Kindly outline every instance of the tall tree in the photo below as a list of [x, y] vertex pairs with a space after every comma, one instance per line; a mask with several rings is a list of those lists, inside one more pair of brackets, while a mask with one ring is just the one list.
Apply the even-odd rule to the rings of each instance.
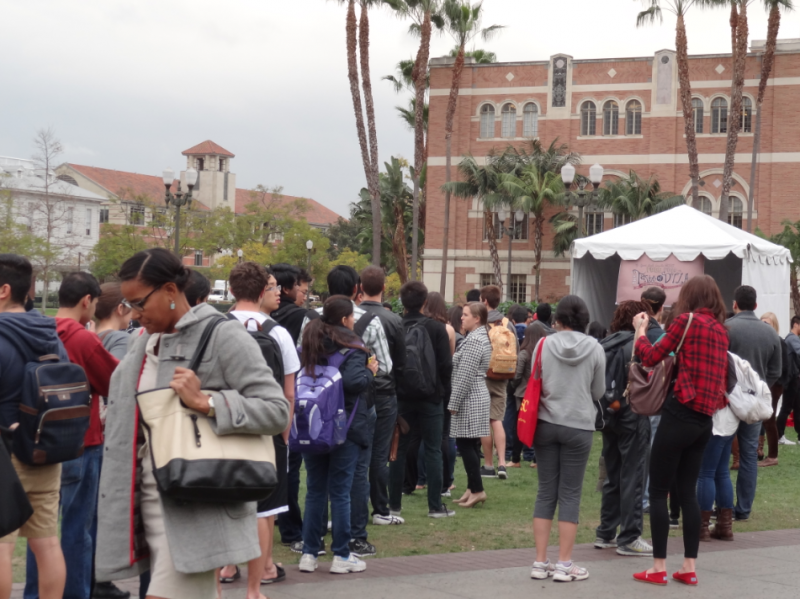
[[[477, 199], [483, 208], [484, 220], [484, 228], [486, 232], [492, 264], [495, 282], [502, 290], [503, 286], [502, 272], [497, 244], [497, 232], [494, 222], [494, 212], [500, 208], [510, 204], [509, 198], [498, 191], [499, 173], [491, 157], [485, 166], [480, 166], [472, 155], [464, 156], [457, 168], [461, 177], [456, 181], [447, 182], [441, 187], [446, 195], [451, 195], [463, 199]], [[513, 169], [517, 166], [508, 164]]]
[[752, 232], [752, 218], [756, 172], [757, 157], [759, 150], [761, 134], [761, 126], [762, 106], [768, 80], [771, 73], [780, 25], [781, 9], [788, 11], [793, 9], [792, 0], [763, 0], [764, 5], [769, 13], [767, 36], [765, 50], [762, 56], [762, 65], [756, 104], [756, 126], [754, 136], [747, 208], [746, 227], [748, 232]]
[[544, 212], [548, 206], [557, 205], [562, 201], [564, 190], [564, 185], [560, 175], [553, 171], [540, 171], [533, 163], [523, 167], [519, 173], [499, 174], [499, 189], [507, 196], [511, 198], [510, 210], [521, 210], [525, 213], [534, 216], [534, 256], [535, 284], [534, 291], [535, 301], [539, 303], [540, 273], [542, 255]]
[[[346, 21], [346, 39], [348, 76], [356, 121], [357, 132], [367, 184], [373, 208], [373, 229], [380, 232], [380, 204], [378, 148], [369, 62], [369, 8], [378, 3], [378, 0], [357, 0], [360, 7], [360, 20], [356, 19], [355, 0], [336, 0], [347, 4]], [[381, 240], [376, 236], [373, 240], [373, 264], [380, 265], [380, 252]], [[362, 106], [361, 91], [363, 87], [364, 101]]]
[[728, 114], [726, 153], [723, 170], [723, 179], [719, 217], [724, 222], [728, 222], [729, 206], [729, 194], [733, 179], [733, 172], [735, 161], [735, 153], [738, 141], [738, 135], [743, 119], [743, 93], [748, 37], [748, 28], [747, 7], [749, 0], [729, 0], [731, 8], [730, 24], [731, 28], [733, 73], [732, 72], [731, 104]]
[[[792, 222], [788, 220], [783, 221], [784, 230], [777, 234], [770, 237], [770, 241], [783, 246], [790, 250], [793, 263], [790, 268], [790, 294], [793, 310], [795, 314], [800, 314], [800, 289], [798, 286], [798, 279], [796, 266], [800, 261], [800, 221]], [[757, 230], [757, 234], [761, 233]]]
[[[451, 183], [452, 138], [454, 117], [456, 109], [467, 44], [479, 36], [484, 40], [489, 40], [503, 28], [499, 24], [482, 28], [482, 1], [472, 4], [467, 0], [444, 0], [443, 11], [447, 30], [454, 39], [459, 50], [453, 65], [451, 86], [445, 120], [446, 153], [445, 182]], [[445, 296], [448, 262], [451, 192], [445, 189], [445, 194], [440, 293]]]
[[637, 27], [657, 21], [663, 22], [662, 7], [677, 16], [676, 29], [676, 53], [681, 104], [684, 121], [684, 128], [688, 155], [691, 184], [692, 206], [699, 209], [699, 166], [692, 103], [688, 58], [688, 41], [685, 24], [685, 17], [689, 9], [694, 5], [702, 6], [719, 4], [721, 0], [642, 0], [649, 7], [637, 16]]
[[419, 35], [420, 44], [409, 76], [414, 89], [414, 99], [412, 105], [414, 112], [415, 157], [412, 171], [413, 191], [412, 209], [413, 213], [412, 234], [412, 253], [411, 280], [417, 280], [417, 272], [419, 245], [419, 237], [421, 178], [427, 158], [427, 144], [426, 140], [427, 122], [425, 113], [426, 101], [426, 93], [429, 83], [429, 75], [428, 66], [432, 33], [434, 26], [441, 30], [444, 26], [444, 21], [440, 13], [442, 5], [441, 0], [385, 0], [399, 14], [412, 19], [411, 32]]

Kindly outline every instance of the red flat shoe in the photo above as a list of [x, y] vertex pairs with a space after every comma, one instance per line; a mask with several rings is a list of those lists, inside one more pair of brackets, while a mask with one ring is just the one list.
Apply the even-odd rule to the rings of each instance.
[[695, 572], [686, 573], [682, 574], [679, 572], [675, 572], [673, 575], [673, 579], [684, 584], [691, 586], [696, 586], [698, 583], [698, 579]]
[[648, 575], [647, 570], [643, 572], [633, 574], [633, 578], [637, 581], [655, 585], [664, 586], [668, 583], [666, 571], [652, 573]]

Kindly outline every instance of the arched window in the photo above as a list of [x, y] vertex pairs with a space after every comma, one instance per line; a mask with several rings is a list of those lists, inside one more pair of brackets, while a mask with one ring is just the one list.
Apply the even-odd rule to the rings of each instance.
[[729, 209], [728, 220], [729, 224], [742, 230], [743, 222], [743, 202], [737, 197], [733, 196], [729, 196]]
[[530, 138], [537, 137], [538, 133], [538, 107], [535, 103], [531, 102], [526, 104], [523, 111], [523, 137]]
[[502, 109], [502, 138], [512, 138], [516, 137], [516, 107], [510, 103], [506, 103]]
[[703, 133], [703, 128], [704, 108], [703, 101], [698, 98], [693, 98], [692, 101], [693, 116], [695, 133]]
[[495, 110], [493, 106], [489, 104], [485, 104], [481, 109], [480, 118], [480, 138], [494, 138], [495, 134]]
[[740, 125], [741, 132], [746, 133], [752, 133], [752, 102], [749, 97], [744, 96], [742, 99], [742, 111]]
[[728, 102], [723, 98], [716, 98], [712, 103], [711, 110], [712, 108], [712, 133], [727, 133], [728, 107]]
[[699, 198], [699, 210], [703, 213], [710, 216], [712, 215], [712, 205], [711, 200], [705, 197], [701, 196]]
[[636, 100], [630, 100], [626, 106], [626, 135], [641, 135], [642, 129], [642, 106], [640, 102]]
[[618, 135], [619, 109], [617, 102], [610, 100], [603, 105], [603, 135]]
[[592, 136], [596, 135], [596, 107], [594, 103], [590, 101], [586, 101], [581, 106], [581, 136]]

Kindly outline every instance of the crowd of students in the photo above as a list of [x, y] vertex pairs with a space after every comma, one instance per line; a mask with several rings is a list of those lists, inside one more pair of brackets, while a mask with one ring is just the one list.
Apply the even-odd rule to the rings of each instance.
[[[240, 263], [231, 272], [228, 284], [236, 303], [226, 315], [204, 302], [210, 291], [208, 280], [163, 249], [139, 252], [124, 263], [117, 283], [100, 284], [87, 272], [70, 273], [61, 281], [57, 318], [47, 318], [31, 308], [32, 265], [22, 256], [0, 254], [0, 425], [13, 468], [34, 512], [21, 528], [0, 539], [0, 599], [11, 596], [11, 559], [18, 534], [28, 539], [25, 599], [127, 599], [113, 581], [140, 576], [140, 597], [219, 597], [221, 585], [242, 578], [237, 564], [247, 562], [247, 599], [260, 599], [262, 586], [285, 580], [287, 571], [272, 559], [276, 523], [282, 543], [300, 555], [300, 572], [314, 572], [326, 551], [325, 534], [331, 529], [332, 573], [361, 572], [377, 549], [369, 540], [368, 525], [403, 525], [403, 494], [425, 489], [429, 518], [445, 518], [488, 501], [483, 478], [504, 479], [526, 459], [538, 471], [539, 486], [532, 520], [536, 554], [530, 577], [566, 582], [587, 579], [590, 573], [570, 560], [579, 521], [583, 481], [595, 431], [602, 430], [605, 473], [597, 549], [614, 548], [622, 556], [653, 556], [654, 566], [633, 578], [655, 584], [667, 584], [665, 561], [668, 531], [683, 519], [685, 562], [673, 579], [696, 585], [696, 561], [700, 541], [733, 540], [732, 522], [748, 520], [753, 507], [760, 453], [767, 434], [770, 455], [759, 465], [777, 465], [777, 450], [789, 414], [798, 402], [799, 317], [792, 319], [792, 335], [781, 341], [775, 315], [756, 316], [756, 291], [744, 285], [735, 291], [734, 315], [728, 319], [719, 289], [708, 275], [685, 283], [675, 306], [665, 315], [662, 289], [646, 288], [640, 301], [619, 303], [607, 335], [578, 296], [563, 297], [554, 310], [545, 302], [534, 311], [514, 305], [505, 317], [498, 309], [502, 293], [496, 285], [468, 292], [466, 303], [447, 308], [443, 298], [415, 280], [401, 288], [402, 317], [382, 302], [386, 275], [381, 268], [334, 267], [327, 275], [328, 297], [321, 308], [307, 309], [309, 274], [293, 265]], [[137, 407], [137, 394], [170, 387], [189, 410], [209, 419], [214, 434], [272, 436], [278, 484], [268, 498], [255, 503], [186, 502], [165, 495], [157, 476], [149, 429]], [[61, 463], [31, 464], [18, 460], [12, 445], [24, 401], [24, 373], [30, 364], [50, 355], [83, 367], [92, 397], [81, 457]], [[347, 434], [327, 452], [289, 450], [297, 431], [295, 394], [323, 368], [338, 370]], [[734, 434], [718, 432], [712, 421], [734, 384], [728, 351], [747, 361], [773, 392], [773, 415], [765, 424], [740, 422]], [[659, 416], [636, 415], [625, 395], [628, 363], [634, 358], [651, 367], [677, 353], [677, 380]], [[516, 423], [537, 356], [541, 357], [542, 389], [533, 448], [524, 446], [516, 434]], [[461, 455], [467, 483], [461, 497], [446, 503], [454, 487], [456, 451]], [[558, 508], [559, 556], [555, 563], [548, 560], [547, 545]], [[204, 330], [222, 318], [195, 370], [186, 367], [205, 341]], [[733, 451], [739, 468], [735, 505], [728, 464]], [[644, 514], [650, 513], [653, 545], [642, 539]], [[298, 504], [303, 463], [307, 474], [305, 506]]]

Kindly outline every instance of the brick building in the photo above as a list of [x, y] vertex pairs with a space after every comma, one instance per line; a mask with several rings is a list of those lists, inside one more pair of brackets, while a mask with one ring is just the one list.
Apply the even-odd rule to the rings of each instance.
[[[456, 166], [462, 156], [470, 154], [481, 164], [492, 149], [500, 151], [509, 145], [522, 146], [537, 136], [546, 147], [556, 138], [583, 157], [577, 173], [588, 176], [589, 165], [600, 163], [605, 169], [605, 180], [626, 176], [633, 169], [642, 177], [657, 176], [662, 190], [690, 196], [689, 168], [679, 94], [676, 52], [664, 49], [647, 58], [582, 60], [558, 53], [546, 61], [503, 63], [464, 66], [452, 138], [453, 178], [457, 177]], [[800, 40], [780, 40], [762, 109], [762, 134], [755, 181], [753, 225], [769, 235], [781, 229], [783, 219], [800, 219], [794, 175], [800, 159]], [[702, 211], [715, 216], [719, 214], [732, 67], [731, 54], [690, 56], [689, 62], [701, 183]], [[429, 288], [438, 290], [441, 277], [444, 197], [440, 189], [445, 180], [445, 116], [451, 79], [452, 57], [431, 60], [431, 73], [426, 246], [424, 253], [424, 279]], [[462, 301], [467, 290], [492, 282], [492, 268], [480, 202], [452, 198], [446, 299]], [[755, 106], [764, 42], [753, 41], [746, 65], [743, 124], [738, 140], [729, 222], [741, 228], [746, 211], [756, 116]], [[511, 300], [531, 301], [534, 281], [532, 224], [527, 217], [517, 228], [512, 245], [512, 277], [508, 290]], [[546, 222], [540, 296], [544, 299], [558, 298], [569, 292], [570, 257], [556, 258], [552, 251], [553, 231]], [[585, 219], [589, 234], [621, 225], [611, 212], [587, 212]], [[497, 242], [505, 280], [508, 236]]]

